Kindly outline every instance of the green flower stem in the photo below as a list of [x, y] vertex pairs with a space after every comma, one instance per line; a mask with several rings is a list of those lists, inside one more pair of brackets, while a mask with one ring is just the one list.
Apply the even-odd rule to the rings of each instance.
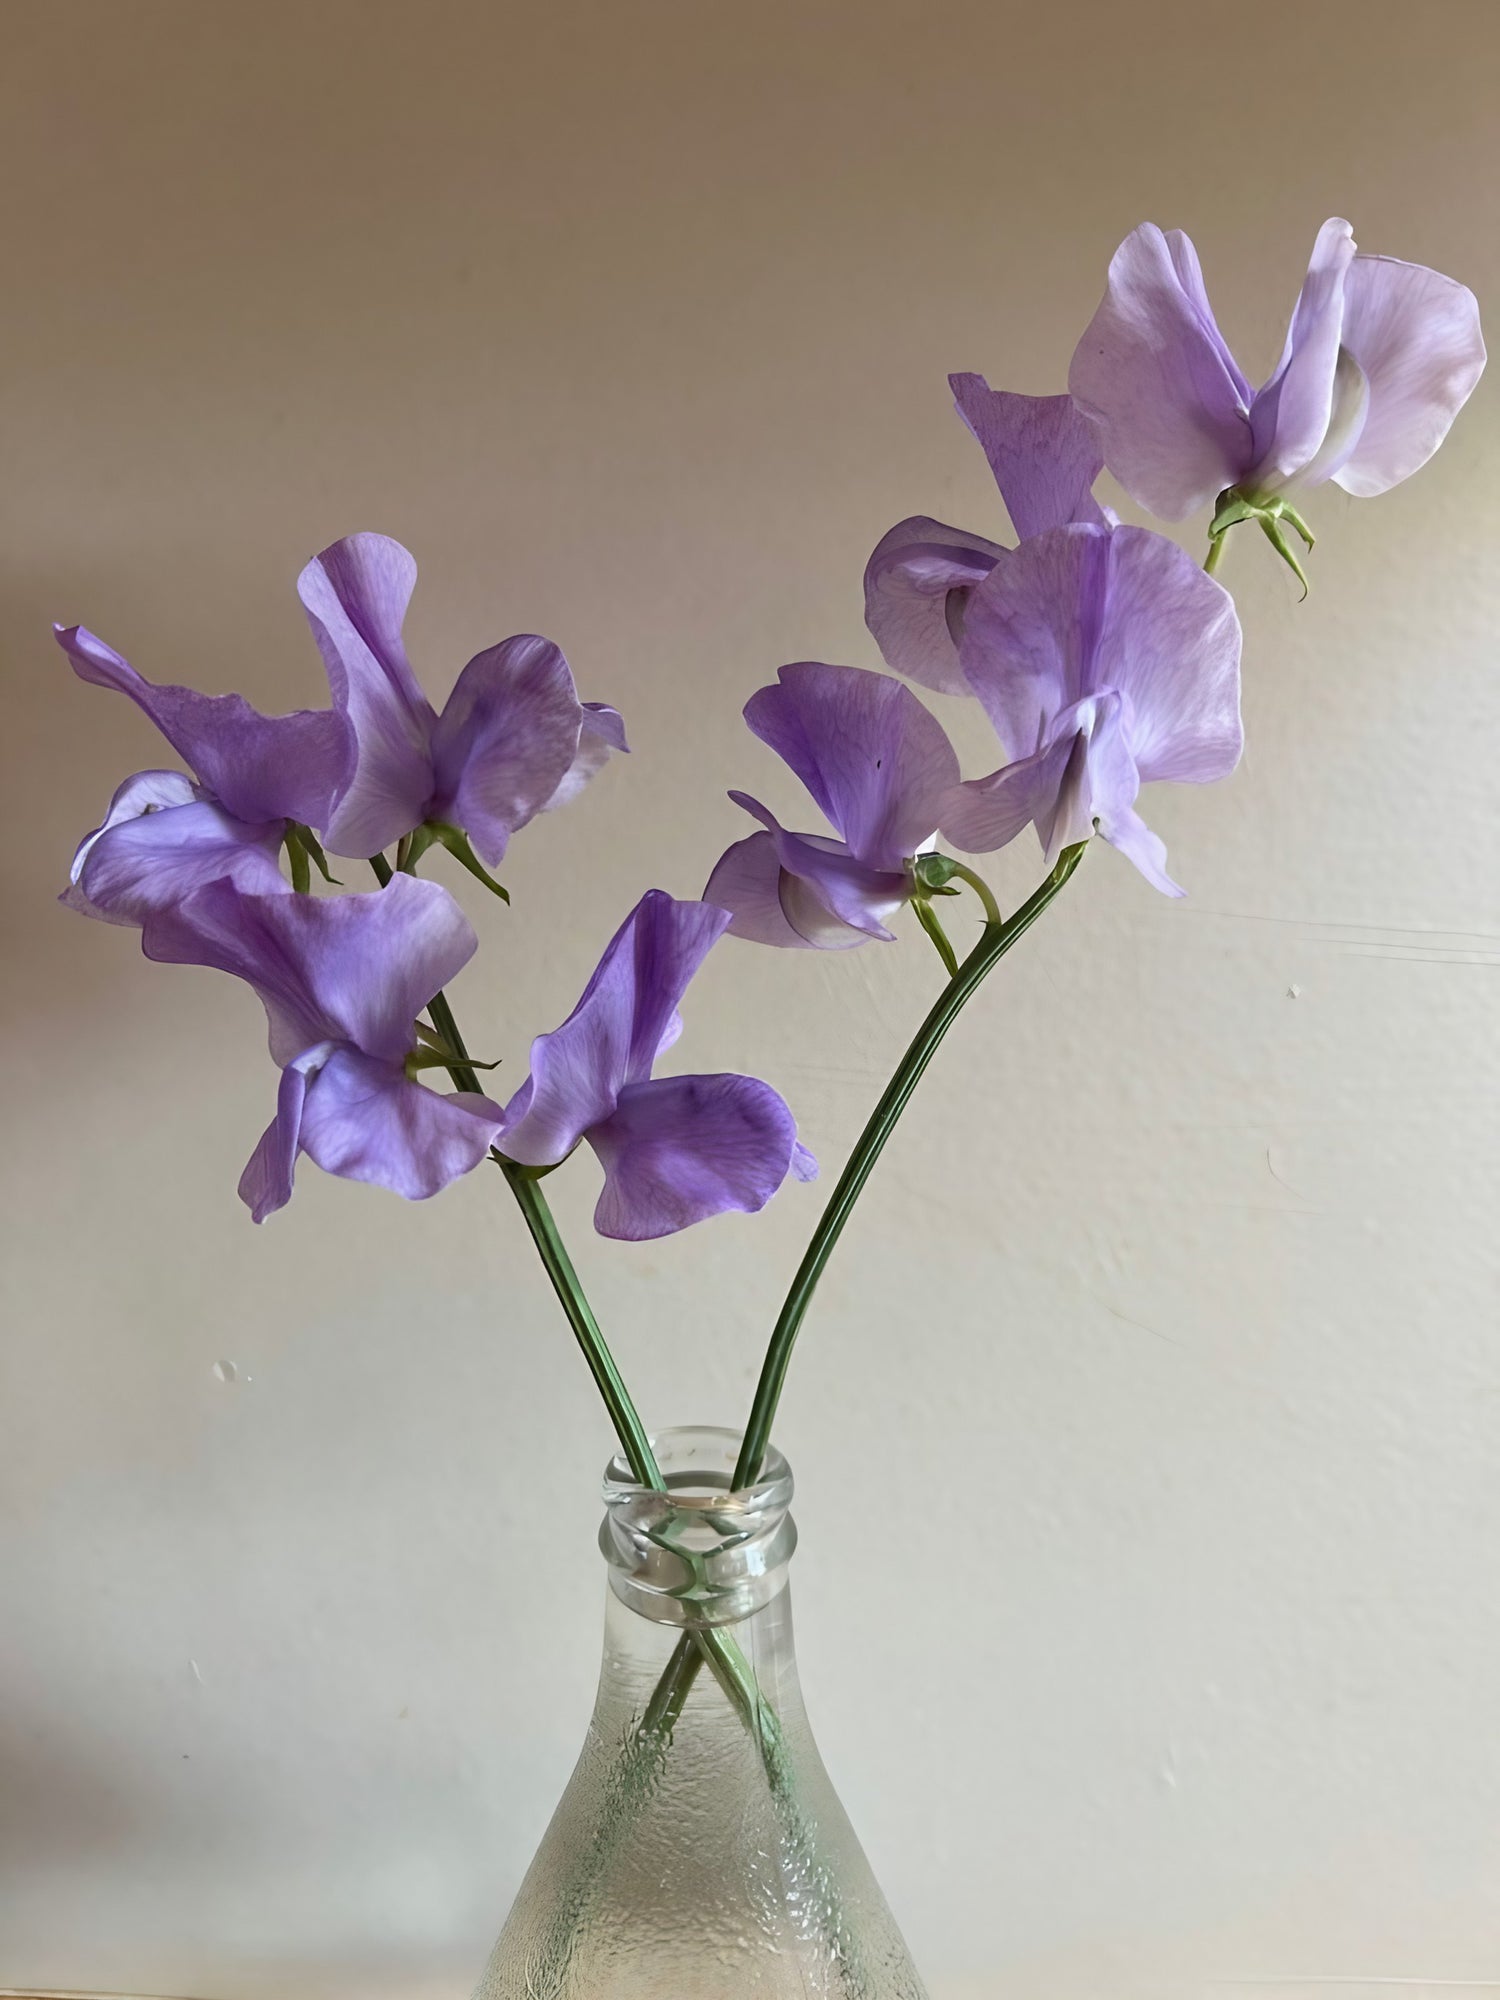
[[1008, 920], [987, 922], [980, 939], [943, 990], [918, 1031], [866, 1125], [831, 1196], [795, 1276], [772, 1334], [731, 1485], [741, 1491], [759, 1476], [796, 1338], [820, 1277], [876, 1161], [927, 1066], [950, 1026], [989, 972], [1056, 898], [1080, 864], [1086, 842], [1065, 849], [1048, 878]]
[[[647, 1433], [590, 1306], [538, 1179], [530, 1171], [493, 1152], [526, 1222], [545, 1269], [607, 1409], [633, 1476], [641, 1485], [664, 1492], [664, 1482]], [[440, 990], [429, 1002], [428, 1011], [434, 1029], [457, 1060], [446, 1066], [457, 1089], [484, 1094], [446, 995]], [[370, 857], [370, 866], [383, 887], [394, 874], [383, 855]]]
[[1216, 574], [1221, 562], [1227, 542], [1227, 532], [1210, 538], [1208, 553], [1203, 564], [1204, 571], [1210, 575]]

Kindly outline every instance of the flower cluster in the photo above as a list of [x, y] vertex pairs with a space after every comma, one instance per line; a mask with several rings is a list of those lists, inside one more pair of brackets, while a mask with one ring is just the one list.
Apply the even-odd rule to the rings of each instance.
[[[745, 721], [803, 783], [831, 832], [792, 832], [749, 793], [729, 794], [759, 825], [722, 854], [697, 902], [650, 891], [625, 919], [568, 1019], [532, 1044], [529, 1076], [503, 1107], [481, 1093], [441, 992], [476, 950], [475, 934], [447, 891], [414, 871], [437, 844], [490, 886], [514, 833], [573, 796], [626, 741], [617, 710], [580, 699], [562, 651], [535, 634], [509, 638], [468, 662], [440, 714], [423, 694], [402, 641], [416, 564], [396, 541], [365, 533], [334, 544], [305, 567], [298, 588], [329, 677], [329, 707], [267, 718], [241, 699], [152, 684], [81, 626], [57, 632], [80, 677], [135, 700], [188, 768], [134, 774], [78, 849], [64, 902], [87, 914], [140, 928], [149, 958], [214, 967], [247, 982], [265, 1004], [280, 1082], [276, 1114], [245, 1170], [240, 1190], [257, 1221], [288, 1201], [297, 1159], [421, 1199], [491, 1155], [515, 1173], [549, 1173], [586, 1139], [604, 1169], [595, 1224], [611, 1237], [654, 1238], [725, 1210], [758, 1210], [788, 1176], [814, 1172], [786, 1104], [766, 1083], [734, 1074], [655, 1077], [654, 1065], [682, 1029], [677, 1008], [693, 975], [723, 933], [779, 947], [840, 950], [882, 940], [907, 902], [956, 965], [930, 900], [969, 880], [999, 924], [993, 897], [965, 863], [932, 853], [939, 836], [970, 855], [994, 851], [1032, 826], [1050, 867], [1098, 833], [1164, 894], [1181, 894], [1137, 805], [1143, 784], [1222, 779], [1241, 756], [1241, 631], [1231, 598], [1214, 576], [1230, 528], [1253, 519], [1301, 576], [1286, 527], [1312, 546], [1300, 496], [1329, 479], [1358, 497], [1381, 493], [1425, 464], [1475, 385], [1485, 359], [1474, 298], [1461, 286], [1421, 267], [1357, 254], [1347, 223], [1323, 225], [1277, 369], [1253, 391], [1216, 326], [1191, 241], [1144, 224], [1115, 253], [1104, 299], [1074, 352], [1066, 395], [997, 392], [974, 373], [949, 378], [958, 413], [986, 456], [1014, 531], [1014, 547], [916, 515], [882, 537], [864, 572], [865, 620], [890, 674], [810, 661], [787, 666], [745, 706]], [[942, 725], [907, 683], [977, 702], [1000, 740], [997, 768], [966, 780]], [[1155, 530], [1121, 523], [1093, 492], [1106, 466], [1133, 499], [1169, 521], [1214, 503], [1205, 565]], [[371, 859], [383, 886], [366, 894], [312, 894], [328, 855]], [[419, 1078], [445, 1068], [462, 1087], [442, 1095]]]

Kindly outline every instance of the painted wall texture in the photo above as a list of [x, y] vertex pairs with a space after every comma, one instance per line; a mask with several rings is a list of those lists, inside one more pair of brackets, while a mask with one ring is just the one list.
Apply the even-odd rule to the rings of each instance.
[[[645, 886], [693, 894], [741, 822], [726, 785], [791, 806], [793, 783], [740, 724], [740, 704], [788, 659], [876, 662], [860, 618], [860, 569], [884, 528], [911, 511], [1005, 532], [983, 462], [948, 409], [947, 370], [1055, 391], [1119, 238], [1145, 217], [1194, 234], [1225, 329], [1253, 375], [1270, 369], [1317, 224], [1347, 213], [1364, 246], [1434, 265], [1496, 300], [1495, 6], [1334, 0], [1302, 10], [821, 0], [810, 5], [84, 4], [8, 6], [0, 94], [5, 911], [4, 1388], [0, 1404], [0, 1981], [260, 2000], [431, 2000], [465, 1995], [578, 1749], [593, 1685], [603, 1582], [592, 1540], [608, 1430], [500, 1185], [482, 1172], [425, 1207], [306, 1172], [292, 1208], [256, 1231], [233, 1186], [274, 1099], [258, 1008], [230, 982], [145, 964], [133, 939], [54, 909], [70, 849], [124, 773], [164, 759], [142, 718], [68, 674], [47, 624], [82, 618], [150, 673], [289, 707], [323, 698], [293, 579], [309, 553], [365, 526], [403, 538], [423, 565], [409, 636], [436, 695], [477, 648], [518, 629], [554, 635], [588, 693], [626, 711], [635, 754], [513, 848], [509, 914], [452, 878], [486, 941], [454, 997], [512, 1078]], [[1486, 382], [1431, 467], [1376, 503], [1323, 491], [1310, 600], [1247, 533], [1225, 568], [1245, 619], [1247, 758], [1229, 784], [1151, 801], [1189, 901], [1170, 906], [1105, 850], [968, 1015], [910, 1114], [826, 1282], [778, 1429], [799, 1476], [801, 1652], [824, 1752], [938, 2000], [1305, 1993], [1325, 1977], [1500, 1981], [1500, 1330], [1496, 1309], [1496, 393]], [[741, 1420], [766, 1330], [819, 1204], [815, 1188], [652, 1248], [591, 1239], [592, 1167], [553, 1183], [594, 1297], [651, 1423]], [[830, 957], [724, 946], [695, 991], [680, 1061], [770, 1077], [836, 1166], [935, 988], [936, 962], [914, 933], [899, 946]], [[1038, 874], [1022, 844], [996, 870], [1012, 901]]]

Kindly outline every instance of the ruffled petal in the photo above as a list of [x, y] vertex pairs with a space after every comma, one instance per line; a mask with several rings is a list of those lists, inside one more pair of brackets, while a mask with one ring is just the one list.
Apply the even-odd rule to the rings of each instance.
[[612, 1116], [588, 1134], [605, 1170], [605, 1183], [595, 1213], [595, 1226], [603, 1236], [634, 1241], [656, 1239], [722, 1212], [760, 1210], [785, 1180], [797, 1148], [795, 1120], [782, 1098], [765, 1083], [744, 1076], [724, 1074], [663, 1079], [627, 1085]]
[[1315, 459], [1328, 433], [1333, 410], [1336, 371], [1344, 313], [1345, 280], [1356, 251], [1351, 226], [1341, 218], [1331, 218], [1320, 229], [1277, 369], [1252, 400], [1250, 415], [1254, 460], [1242, 483], [1259, 494], [1283, 491]]
[[945, 806], [941, 830], [946, 839], [967, 853], [992, 852], [1008, 844], [1027, 826], [1053, 811], [1063, 788], [1073, 742], [1065, 735], [1026, 757], [1019, 758], [986, 777], [968, 781], [955, 788]]
[[1384, 257], [1356, 256], [1345, 279], [1343, 343], [1364, 377], [1369, 399], [1357, 439], [1332, 477], [1352, 495], [1377, 496], [1418, 470], [1436, 450], [1480, 378], [1486, 359], [1476, 298], [1466, 287], [1423, 267]]
[[611, 752], [628, 753], [623, 721], [619, 711], [607, 704], [585, 702], [577, 745], [571, 764], [541, 810], [553, 811], [570, 802], [604, 767]]
[[320, 827], [326, 823], [335, 793], [347, 778], [352, 752], [341, 718], [329, 711], [299, 711], [276, 717], [263, 716], [238, 695], [209, 696], [184, 687], [149, 683], [121, 656], [84, 627], [54, 627], [55, 634], [81, 680], [121, 692], [137, 704], [194, 771], [201, 784], [236, 817], [252, 824], [285, 817]]
[[478, 943], [472, 928], [447, 890], [437, 883], [398, 874], [385, 888], [372, 893], [325, 898], [289, 893], [277, 896], [240, 895], [229, 882], [213, 882], [171, 910], [153, 913], [144, 925], [143, 948], [151, 959], [211, 966], [243, 979], [254, 988], [267, 1009], [272, 1057], [283, 1066], [315, 1041], [345, 1042], [372, 1056], [398, 1065], [413, 1045], [416, 1014], [470, 959]]
[[873, 551], [864, 574], [865, 621], [887, 665], [933, 690], [966, 696], [969, 692], [958, 665], [957, 649], [969, 594], [989, 572], [1001, 550], [996, 543], [925, 517], [912, 517], [890, 530]]
[[1250, 390], [1213, 320], [1194, 247], [1182, 232], [1165, 233], [1148, 222], [1126, 237], [1111, 262], [1105, 296], [1073, 355], [1068, 387], [1084, 412], [1100, 426], [1105, 462], [1134, 498], [1162, 518], [1177, 520], [1210, 503], [1222, 489], [1236, 483], [1253, 458], [1249, 418]]
[[610, 1116], [626, 1083], [647, 1080], [656, 1057], [675, 1035], [678, 1003], [709, 949], [730, 925], [730, 912], [705, 902], [681, 902], [656, 889], [644, 896], [613, 937], [575, 1009], [560, 1027], [532, 1042], [530, 1076], [506, 1107], [501, 1147], [509, 1158], [531, 1166], [555, 1165], [594, 1127]]
[[1011, 758], [1028, 756], [1049, 741], [1049, 723], [1067, 706], [1094, 690], [1093, 657], [1108, 608], [1112, 530], [1081, 525], [1050, 530], [1007, 552], [970, 604], [961, 653], [965, 675]]
[[575, 761], [585, 720], [568, 663], [557, 645], [537, 635], [521, 635], [481, 652], [462, 670], [433, 735], [435, 790], [429, 813], [464, 829], [480, 859], [493, 868], [503, 859], [510, 836], [552, 801]]
[[142, 773], [117, 792], [105, 825], [85, 840], [75, 860], [72, 885], [61, 899], [71, 909], [118, 924], [140, 926], [152, 912], [172, 907], [209, 882], [227, 878], [239, 892], [267, 895], [292, 892], [277, 862], [285, 821], [249, 826], [213, 804], [190, 797], [187, 803], [142, 802], [139, 789], [130, 801], [134, 811], [122, 810], [122, 795], [145, 780], [177, 776], [169, 773]]
[[954, 374], [948, 378], [958, 412], [984, 452], [1018, 537], [1023, 540], [1051, 528], [1074, 522], [1104, 523], [1104, 513], [1091, 491], [1104, 463], [1098, 431], [1070, 395], [1036, 397], [991, 389], [981, 374]]
[[437, 720], [414, 676], [405, 651], [401, 628], [416, 579], [416, 563], [404, 546], [383, 535], [361, 533], [332, 545], [304, 567], [297, 588], [327, 671], [336, 711], [345, 718], [352, 737], [352, 767], [324, 829], [325, 845], [340, 855], [365, 856], [377, 853], [425, 819], [434, 784], [430, 744]]
[[936, 829], [939, 802], [960, 776], [957, 757], [941, 726], [909, 689], [880, 672], [803, 662], [780, 668], [777, 686], [760, 689], [744, 707], [747, 725], [795, 771], [857, 861], [872, 869], [896, 872]]
[[[844, 843], [822, 836], [797, 834], [783, 828], [766, 807], [749, 795], [733, 790], [729, 798], [760, 821], [771, 838], [781, 872], [777, 893], [785, 917], [807, 942], [821, 948], [848, 948], [869, 938], [892, 941], [885, 921], [910, 897], [911, 881], [905, 870], [876, 870], [861, 862]], [[947, 790], [933, 803], [937, 811], [948, 794]]]
[[1131, 861], [1150, 884], [1160, 892], [1176, 899], [1186, 894], [1166, 871], [1166, 846], [1132, 808], [1118, 813], [1107, 827], [1101, 823], [1100, 834]]
[[503, 1122], [500, 1108], [479, 1093], [438, 1093], [406, 1077], [400, 1065], [378, 1060], [353, 1049], [339, 1048], [330, 1055], [310, 1085], [301, 1119], [301, 1147], [324, 1172], [386, 1187], [410, 1200], [427, 1199], [478, 1164], [487, 1153]]

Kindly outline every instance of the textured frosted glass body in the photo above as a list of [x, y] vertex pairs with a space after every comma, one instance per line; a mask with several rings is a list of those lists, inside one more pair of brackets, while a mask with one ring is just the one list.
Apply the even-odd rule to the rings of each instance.
[[[685, 1613], [680, 1593], [655, 1600], [626, 1565], [612, 1570], [599, 1692], [582, 1755], [516, 1899], [475, 2000], [858, 2000], [925, 2000], [924, 1990], [812, 1741], [798, 1687], [784, 1564], [761, 1570], [754, 1591], [767, 1601], [715, 1628], [738, 1643], [770, 1712], [766, 1732], [758, 1731], [707, 1667], [696, 1674], [669, 1735], [642, 1732], [642, 1721], [661, 1676], [699, 1611], [720, 1610], [742, 1562], [754, 1572], [756, 1546], [789, 1553], [792, 1539], [783, 1497], [750, 1535], [699, 1536], [698, 1547], [718, 1559], [714, 1585]], [[651, 1537], [653, 1547], [679, 1546], [676, 1519]]]

